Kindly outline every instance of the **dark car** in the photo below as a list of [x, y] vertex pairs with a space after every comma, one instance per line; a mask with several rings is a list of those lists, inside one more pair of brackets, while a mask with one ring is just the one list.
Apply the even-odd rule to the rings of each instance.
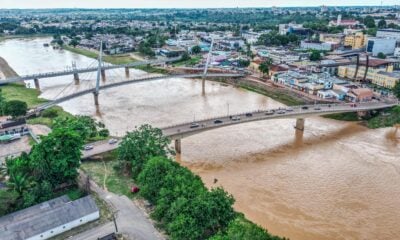
[[245, 113], [246, 117], [252, 117], [254, 115], [251, 113], [246, 113], [246, 115]]
[[221, 120], [216, 120], [215, 119], [214, 124], [220, 124], [224, 122]]
[[308, 110], [308, 106], [304, 106], [300, 109], [304, 110]]

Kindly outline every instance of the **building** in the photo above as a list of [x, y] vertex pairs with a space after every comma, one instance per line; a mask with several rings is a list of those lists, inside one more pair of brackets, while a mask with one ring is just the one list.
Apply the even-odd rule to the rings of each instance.
[[310, 29], [306, 28], [304, 28], [302, 24], [298, 24], [290, 23], [288, 24], [279, 24], [279, 34], [282, 35], [286, 35], [290, 33], [301, 35], [308, 35], [312, 33], [312, 32]]
[[345, 36], [344, 42], [344, 46], [351, 46], [353, 50], [354, 49], [359, 49], [365, 47], [365, 46], [367, 42], [367, 35], [366, 35], [362, 32], [356, 32]]
[[394, 39], [398, 42], [400, 42], [400, 30], [396, 29], [379, 29], [376, 34], [376, 37], [381, 38], [387, 38]]
[[303, 40], [300, 45], [301, 49], [305, 49], [307, 50], [309, 49], [323, 51], [329, 51], [333, 50], [334, 46], [334, 44], [333, 43], [319, 42], [313, 41], [309, 41]]
[[347, 100], [354, 102], [364, 102], [371, 101], [374, 96], [373, 92], [371, 89], [367, 88], [357, 88], [349, 91], [346, 96]]
[[368, 38], [367, 46], [366, 50], [368, 53], [372, 53], [373, 56], [377, 56], [380, 53], [382, 53], [386, 55], [393, 55], [395, 51], [396, 44], [396, 40], [395, 39], [385, 38], [379, 38], [373, 37], [375, 38]]
[[319, 37], [320, 42], [325, 42], [339, 44], [343, 44], [345, 36], [344, 34], [329, 34], [321, 33]]
[[65, 195], [33, 206], [7, 215], [0, 218], [0, 240], [38, 240], [47, 239], [89, 222], [99, 219], [99, 210], [91, 196], [88, 196], [72, 201]]
[[342, 26], [352, 28], [357, 27], [355, 26], [360, 25], [360, 22], [356, 20], [342, 20], [342, 15], [339, 14], [336, 21], [331, 21], [329, 22], [329, 26]]
[[[393, 71], [393, 67], [392, 63], [384, 60], [374, 59], [369, 61], [370, 62], [366, 77], [366, 81], [367, 80], [374, 84], [387, 88], [393, 88], [398, 81], [400, 81], [400, 72], [396, 71]], [[338, 69], [338, 76], [345, 78], [353, 79], [354, 81], [354, 77], [356, 70], [356, 65], [351, 65], [349, 66], [340, 66]], [[361, 80], [364, 76], [366, 68], [365, 68], [365, 62], [361, 62], [359, 63], [364, 65], [364, 66], [360, 66], [357, 73], [356, 80]]]

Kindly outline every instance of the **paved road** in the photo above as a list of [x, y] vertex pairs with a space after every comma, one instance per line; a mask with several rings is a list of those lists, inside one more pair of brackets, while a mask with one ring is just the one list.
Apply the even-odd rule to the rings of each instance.
[[[91, 190], [97, 193], [99, 197], [106, 201], [116, 213], [116, 220], [118, 228], [118, 232], [128, 237], [133, 240], [160, 240], [164, 239], [158, 231], [154, 227], [152, 223], [145, 215], [142, 210], [131, 201], [128, 197], [119, 195], [106, 191], [99, 187], [91, 180]], [[113, 222], [108, 222], [108, 223], [94, 228], [77, 235], [69, 239], [80, 240], [97, 240], [97, 238], [107, 235], [115, 231], [115, 228]]]

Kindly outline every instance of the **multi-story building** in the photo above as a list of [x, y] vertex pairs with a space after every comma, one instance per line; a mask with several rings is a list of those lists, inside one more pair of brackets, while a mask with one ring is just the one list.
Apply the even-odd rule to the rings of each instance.
[[353, 50], [354, 49], [364, 48], [367, 42], [367, 35], [366, 35], [362, 32], [355, 32], [357, 33], [350, 34], [345, 37], [344, 41], [344, 45], [347, 46], [351, 46]]
[[319, 38], [320, 42], [325, 42], [338, 44], [342, 44], [344, 41], [345, 35], [343, 34], [320, 34]]
[[368, 38], [367, 47], [366, 49], [368, 53], [372, 53], [373, 56], [377, 56], [380, 53], [382, 53], [386, 55], [393, 55], [395, 51], [396, 43], [396, 39], [386, 38], [379, 38], [375, 37], [373, 38]]
[[[400, 72], [393, 71], [393, 65], [389, 65], [385, 68], [376, 68], [370, 67], [367, 72], [366, 79], [367, 80], [371, 81], [371, 83], [387, 88], [393, 88], [398, 81], [400, 81]], [[345, 78], [353, 79], [356, 71], [356, 66], [353, 65], [349, 66], [340, 66], [338, 70], [338, 76]], [[365, 66], [359, 66], [356, 79], [362, 79], [365, 73]]]

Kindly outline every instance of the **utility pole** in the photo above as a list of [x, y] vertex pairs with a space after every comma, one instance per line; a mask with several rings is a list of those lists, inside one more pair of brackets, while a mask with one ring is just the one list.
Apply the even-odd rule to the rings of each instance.
[[99, 94], [100, 80], [102, 68], [102, 55], [103, 47], [103, 43], [101, 40], [100, 45], [100, 50], [98, 60], [98, 68], [97, 72], [96, 87], [94, 94], [95, 105], [97, 106], [99, 105], [98, 96]]

